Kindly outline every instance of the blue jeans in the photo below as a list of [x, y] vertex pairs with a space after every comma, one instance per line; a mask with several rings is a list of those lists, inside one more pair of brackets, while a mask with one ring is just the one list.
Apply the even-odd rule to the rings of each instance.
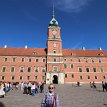
[[35, 89], [32, 89], [32, 96], [35, 96]]

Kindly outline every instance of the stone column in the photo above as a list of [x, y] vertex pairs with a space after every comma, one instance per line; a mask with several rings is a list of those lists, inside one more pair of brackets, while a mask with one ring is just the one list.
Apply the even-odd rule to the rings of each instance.
[[50, 73], [46, 73], [46, 84], [50, 84], [51, 82], [51, 74]]
[[60, 84], [64, 84], [64, 73], [59, 73], [58, 83]]

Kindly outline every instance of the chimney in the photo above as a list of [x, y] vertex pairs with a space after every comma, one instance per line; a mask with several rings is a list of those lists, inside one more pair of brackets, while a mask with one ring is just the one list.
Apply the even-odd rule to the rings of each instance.
[[4, 45], [4, 48], [7, 48], [7, 45]]
[[99, 49], [100, 50], [102, 50], [101, 46]]
[[27, 45], [25, 45], [25, 49], [29, 48], [27, 46]]
[[85, 50], [85, 47], [82, 47], [82, 50]]

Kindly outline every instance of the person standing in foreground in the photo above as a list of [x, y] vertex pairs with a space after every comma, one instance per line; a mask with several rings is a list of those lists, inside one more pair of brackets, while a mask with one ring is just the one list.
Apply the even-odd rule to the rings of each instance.
[[54, 84], [50, 84], [48, 87], [48, 89], [49, 91], [44, 94], [46, 95], [44, 95], [41, 103], [41, 107], [59, 107], [59, 103], [58, 94], [54, 92], [55, 88]]

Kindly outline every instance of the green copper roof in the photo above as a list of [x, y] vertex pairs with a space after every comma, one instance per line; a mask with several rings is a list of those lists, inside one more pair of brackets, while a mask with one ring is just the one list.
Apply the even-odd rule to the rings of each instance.
[[53, 17], [49, 24], [49, 26], [58, 26], [58, 21]]

